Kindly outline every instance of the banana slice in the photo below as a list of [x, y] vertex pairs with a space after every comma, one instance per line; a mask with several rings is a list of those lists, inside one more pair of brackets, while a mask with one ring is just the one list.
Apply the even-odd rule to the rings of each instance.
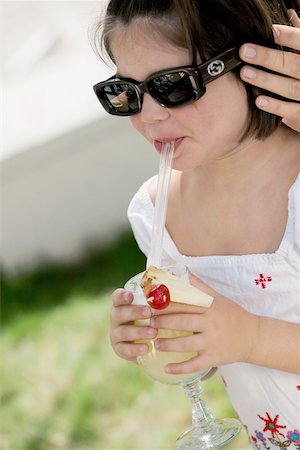
[[[141, 284], [144, 294], [151, 306], [155, 308], [155, 301], [156, 291], [160, 291], [159, 286], [163, 286], [168, 288], [170, 296], [170, 300], [174, 302], [189, 304], [204, 307], [209, 307], [212, 303], [213, 297], [203, 292], [197, 288], [189, 284], [185, 281], [168, 272], [163, 269], [154, 266], [150, 266], [145, 272], [141, 280]], [[168, 306], [166, 304], [163, 306], [158, 306], [158, 309]]]

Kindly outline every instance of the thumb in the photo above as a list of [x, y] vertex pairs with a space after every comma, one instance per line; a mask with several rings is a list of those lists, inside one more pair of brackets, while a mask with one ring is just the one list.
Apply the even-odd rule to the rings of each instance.
[[213, 297], [215, 297], [217, 293], [214, 289], [210, 287], [199, 278], [191, 272], [189, 270], [188, 272], [190, 284], [197, 288], [203, 292]]
[[300, 132], [300, 124], [299, 120], [295, 119], [295, 120], [284, 118], [282, 119], [282, 123], [283, 123], [290, 128], [298, 132]]

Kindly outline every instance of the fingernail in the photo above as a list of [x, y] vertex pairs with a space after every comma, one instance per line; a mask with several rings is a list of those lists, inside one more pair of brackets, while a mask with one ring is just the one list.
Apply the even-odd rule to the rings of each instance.
[[167, 373], [171, 373], [172, 372], [169, 366], [167, 366], [169, 365], [165, 366], [165, 372]]
[[155, 327], [156, 318], [154, 317], [152, 317], [150, 321], [150, 325], [153, 327]]
[[295, 10], [293, 9], [288, 9], [289, 19], [291, 21], [294, 15], [295, 14], [296, 14]]
[[248, 58], [252, 58], [256, 56], [256, 49], [252, 46], [246, 45], [244, 52], [244, 56]]
[[280, 31], [277, 27], [273, 25], [273, 27], [272, 25], [274, 39], [277, 39], [280, 35]]
[[142, 312], [142, 316], [146, 318], [150, 318], [151, 316], [151, 312], [150, 308], [146, 306], [146, 307], [143, 308]]
[[141, 345], [139, 348], [139, 354], [144, 354], [148, 353], [148, 349], [149, 351], [148, 345]]
[[254, 79], [256, 78], [256, 71], [254, 69], [250, 68], [244, 68], [243, 70], [243, 74], [245, 78]]
[[261, 107], [265, 107], [269, 105], [269, 101], [264, 97], [260, 97], [256, 99], [256, 102], [257, 106]]
[[149, 328], [147, 331], [147, 336], [152, 337], [154, 337], [156, 333], [156, 330], [152, 328]]
[[132, 297], [132, 294], [129, 292], [125, 292], [124, 294], [124, 298], [126, 302], [127, 302], [131, 301]]

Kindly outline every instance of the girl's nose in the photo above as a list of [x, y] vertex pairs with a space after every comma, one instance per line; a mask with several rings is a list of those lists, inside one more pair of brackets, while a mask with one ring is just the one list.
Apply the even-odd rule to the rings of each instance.
[[142, 122], [147, 123], [154, 123], [158, 121], [163, 121], [169, 118], [169, 111], [167, 108], [163, 107], [147, 93], [145, 93], [143, 98], [143, 102], [141, 114], [141, 118]]

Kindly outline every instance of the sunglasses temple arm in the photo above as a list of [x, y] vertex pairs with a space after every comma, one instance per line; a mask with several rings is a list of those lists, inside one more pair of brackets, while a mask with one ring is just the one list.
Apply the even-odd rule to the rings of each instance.
[[[239, 56], [239, 49], [240, 48], [236, 47], [225, 52], [214, 59], [212, 59], [208, 62], [201, 65], [201, 72], [204, 83], [208, 83], [218, 78], [228, 72], [232, 70], [242, 64], [242, 62]], [[208, 71], [208, 67], [215, 61], [223, 61], [225, 68], [219, 74], [211, 75]]]

